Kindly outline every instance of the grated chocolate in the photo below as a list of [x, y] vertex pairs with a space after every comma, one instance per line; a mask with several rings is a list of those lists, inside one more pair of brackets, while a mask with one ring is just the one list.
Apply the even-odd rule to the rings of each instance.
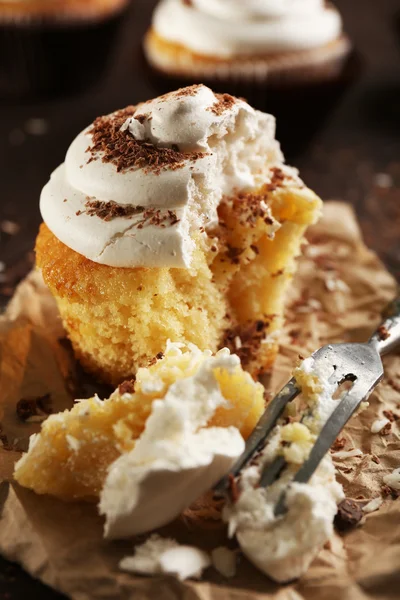
[[234, 97], [228, 94], [215, 94], [217, 101], [210, 107], [207, 110], [211, 112], [217, 116], [221, 116], [225, 111], [229, 109], [235, 104], [236, 100]]
[[[260, 319], [253, 322], [250, 321], [244, 324], [228, 329], [225, 333], [222, 346], [228, 347], [232, 353], [237, 354], [240, 358], [243, 366], [248, 365], [256, 354], [266, 336], [266, 334], [274, 315], [270, 315], [263, 320]], [[239, 349], [237, 346], [236, 339], [239, 338], [241, 343]]]
[[131, 379], [123, 382], [118, 386], [118, 391], [120, 395], [127, 394], [133, 394], [135, 391], [135, 376]]
[[107, 222], [117, 218], [129, 218], [140, 214], [142, 218], [133, 225], [141, 230], [145, 225], [153, 225], [161, 227], [172, 226], [180, 221], [173, 210], [161, 211], [163, 210], [153, 207], [146, 208], [140, 205], [135, 206], [131, 205], [121, 205], [113, 201], [101, 201], [88, 199], [85, 204], [86, 210], [82, 211], [77, 211], [76, 215], [86, 214], [89, 216], [95, 216]]
[[169, 169], [175, 170], [183, 167], [186, 161], [194, 161], [204, 156], [202, 152], [193, 152], [183, 153], [176, 148], [157, 147], [148, 140], [136, 140], [128, 130], [121, 131], [121, 126], [125, 123], [126, 119], [133, 116], [136, 109], [136, 106], [130, 106], [110, 115], [99, 117], [95, 120], [89, 132], [92, 137], [92, 143], [86, 150], [90, 155], [88, 163], [100, 159], [104, 162], [114, 164], [119, 172], [124, 172], [137, 169], [143, 169], [145, 173], [151, 173], [159, 174], [162, 170]]

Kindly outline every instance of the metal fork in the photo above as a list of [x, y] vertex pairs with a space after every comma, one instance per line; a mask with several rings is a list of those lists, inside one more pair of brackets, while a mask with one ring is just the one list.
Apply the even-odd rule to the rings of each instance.
[[[320, 462], [334, 442], [348, 421], [363, 401], [365, 401], [384, 375], [381, 357], [400, 345], [400, 295], [384, 311], [384, 320], [367, 343], [357, 343], [335, 344], [324, 346], [312, 354], [316, 364], [323, 362], [324, 366], [329, 361], [333, 369], [329, 382], [337, 387], [346, 381], [351, 382], [351, 389], [338, 401], [338, 405], [334, 410], [322, 428], [308, 458], [293, 477], [292, 482], [305, 483], [312, 477]], [[291, 402], [301, 393], [301, 389], [293, 377], [271, 401], [248, 440], [244, 452], [231, 469], [214, 487], [214, 492], [218, 495], [225, 495], [229, 493], [232, 481], [254, 455], [264, 448], [268, 438], [287, 406]], [[277, 480], [287, 464], [283, 456], [279, 456], [263, 471], [259, 485], [266, 488]], [[282, 494], [275, 507], [275, 516], [285, 513], [285, 494]]]

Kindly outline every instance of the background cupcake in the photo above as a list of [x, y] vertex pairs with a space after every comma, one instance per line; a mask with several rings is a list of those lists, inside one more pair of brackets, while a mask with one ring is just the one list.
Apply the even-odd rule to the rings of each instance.
[[72, 91], [85, 87], [96, 80], [103, 71], [123, 14], [130, 0], [0, 0], [0, 98], [28, 98], [33, 96]]
[[250, 0], [246, 2], [239, 0], [161, 0], [154, 13], [152, 25], [145, 38], [144, 53], [155, 77], [153, 81], [168, 90], [183, 82], [204, 82], [216, 89], [244, 97], [256, 107], [274, 114], [278, 120], [278, 135], [287, 151], [293, 150], [309, 139], [331, 106], [353, 78], [357, 69], [350, 41], [343, 32], [341, 17], [336, 9], [322, 0]]

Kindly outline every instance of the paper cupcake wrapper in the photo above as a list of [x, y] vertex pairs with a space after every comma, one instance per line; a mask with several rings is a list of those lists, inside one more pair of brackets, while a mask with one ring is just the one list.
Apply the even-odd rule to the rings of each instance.
[[90, 14], [80, 14], [74, 15], [60, 14], [53, 18], [40, 17], [0, 15], [0, 54], [2, 58], [0, 62], [0, 99], [25, 99], [75, 91], [88, 86], [99, 78], [104, 70], [120, 24], [125, 13], [125, 6], [116, 13], [96, 17]]

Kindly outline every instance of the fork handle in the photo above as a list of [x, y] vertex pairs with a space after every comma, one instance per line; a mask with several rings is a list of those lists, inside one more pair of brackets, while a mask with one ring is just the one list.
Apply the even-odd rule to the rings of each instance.
[[381, 356], [388, 353], [400, 345], [400, 295], [397, 298], [393, 300], [383, 312], [385, 319], [372, 336], [368, 342], [374, 346]]

